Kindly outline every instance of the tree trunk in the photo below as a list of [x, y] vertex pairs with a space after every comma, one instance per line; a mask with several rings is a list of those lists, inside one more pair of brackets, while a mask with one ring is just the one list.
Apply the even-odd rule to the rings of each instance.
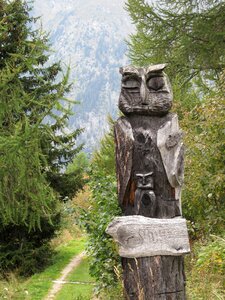
[[123, 275], [124, 281], [125, 298], [131, 300], [181, 300], [185, 299], [185, 282], [183, 256], [152, 256], [154, 257], [132, 258], [122, 258]]
[[[181, 209], [175, 186], [172, 186], [168, 178], [172, 178], [169, 173], [171, 167], [166, 170], [162, 151], [158, 148], [159, 140], [159, 132], [174, 122], [176, 115], [172, 114], [168, 114], [162, 117], [152, 116], [143, 116], [135, 115], [127, 117], [123, 117], [118, 120], [115, 126], [117, 169], [118, 188], [119, 200], [124, 215], [141, 215], [152, 218], [173, 218], [181, 215]], [[182, 256], [154, 256], [150, 257], [128, 258], [122, 258], [122, 262], [124, 283], [124, 292], [126, 300], [162, 300], [185, 299], [185, 286], [184, 265]], [[171, 152], [170, 147], [174, 149], [180, 144], [180, 139], [175, 137], [172, 141], [173, 134], [168, 134], [167, 141], [167, 147]], [[174, 163], [179, 162], [182, 170], [182, 157], [175, 159]]]

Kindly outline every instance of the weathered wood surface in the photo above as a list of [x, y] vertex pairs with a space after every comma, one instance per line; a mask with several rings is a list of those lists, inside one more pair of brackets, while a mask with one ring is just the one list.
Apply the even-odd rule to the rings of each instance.
[[[169, 171], [167, 174], [165, 166], [166, 162], [163, 159], [157, 144], [158, 132], [165, 127], [168, 122], [172, 122], [175, 114], [169, 113], [162, 117], [141, 115], [143, 116], [134, 115], [126, 116], [119, 119], [115, 126], [116, 151], [117, 167], [117, 177], [119, 197], [119, 202], [125, 216], [134, 215], [141, 215], [146, 217], [164, 219], [173, 219], [181, 215], [181, 205], [180, 201], [181, 185], [172, 186], [169, 181]], [[152, 257], [128, 258], [121, 257], [122, 262], [124, 283], [124, 295], [126, 300], [178, 300], [185, 300], [185, 282], [183, 256], [154, 256]], [[172, 147], [168, 150], [177, 155]], [[182, 173], [175, 169], [176, 174]], [[179, 161], [174, 156], [173, 161]], [[124, 145], [125, 141], [129, 141], [127, 145]]]
[[122, 258], [122, 265], [125, 276], [124, 277], [124, 284], [125, 288], [124, 295], [125, 299], [134, 300], [185, 300], [185, 293], [184, 283], [185, 281], [183, 256], [154, 256], [152, 257], [147, 257], [132, 259], [134, 258]]
[[165, 169], [170, 185], [175, 188], [175, 198], [180, 200], [181, 196], [181, 187], [183, 182], [184, 172], [184, 146], [182, 140], [182, 132], [179, 128], [178, 119], [177, 115], [174, 114], [171, 119], [167, 122], [158, 130], [157, 135], [157, 146], [160, 152]]
[[[163, 117], [149, 116], [142, 116], [134, 115], [127, 117], [122, 117], [115, 123], [116, 156], [118, 191], [119, 201], [124, 215], [134, 215], [139, 214], [147, 217], [164, 218], [173, 218], [181, 215], [180, 199], [176, 197], [175, 187], [171, 186], [163, 162], [160, 152], [157, 146], [157, 134], [166, 124], [172, 122], [176, 114], [170, 113]], [[149, 188], [144, 181], [141, 183], [137, 175], [142, 174], [144, 176], [151, 173], [152, 175], [153, 186]], [[146, 190], [154, 192], [155, 197], [144, 196]], [[172, 153], [177, 153], [171, 148]], [[172, 161], [177, 161], [174, 157]], [[180, 195], [180, 185], [178, 194]]]
[[119, 138], [116, 144], [117, 166], [117, 174], [118, 190], [118, 194], [119, 202], [122, 207], [123, 204], [127, 205], [128, 197], [127, 193], [129, 192], [131, 182], [130, 181], [132, 169], [131, 170], [132, 162], [132, 156], [134, 141], [133, 133], [131, 125], [129, 121], [125, 118], [120, 118], [116, 123], [114, 128], [115, 134]]
[[[176, 114], [169, 113], [172, 103], [172, 91], [168, 78], [164, 72], [165, 64], [143, 68], [130, 66], [121, 68], [122, 79], [121, 92], [119, 100], [119, 107], [125, 116], [120, 118], [115, 125], [116, 157], [118, 191], [119, 203], [125, 216], [134, 215], [140, 215], [151, 218], [172, 219], [181, 215], [181, 204], [180, 199], [183, 176], [183, 160], [184, 150]], [[185, 281], [182, 256], [160, 256], [129, 258], [122, 258], [125, 298], [129, 300], [165, 300], [185, 299]]]
[[119, 100], [119, 108], [124, 114], [129, 115], [133, 114], [144, 115], [153, 115], [162, 116], [167, 114], [172, 105], [172, 95], [171, 86], [169, 80], [166, 75], [163, 71], [167, 65], [164, 64], [157, 65], [144, 68], [140, 68], [132, 66], [128, 66], [120, 68], [120, 72], [122, 75], [122, 79], [121, 92]]
[[190, 252], [188, 235], [186, 223], [186, 220], [182, 218], [168, 219], [160, 219], [148, 218], [141, 216], [126, 216], [115, 218], [109, 225], [106, 231], [109, 234], [116, 240], [119, 245], [119, 255], [123, 257], [132, 258], [144, 257], [160, 255], [179, 255], [186, 254]]

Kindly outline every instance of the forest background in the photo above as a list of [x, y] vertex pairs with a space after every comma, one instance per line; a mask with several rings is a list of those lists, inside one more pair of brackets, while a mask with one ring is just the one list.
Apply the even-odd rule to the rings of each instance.
[[[37, 20], [29, 15], [30, 6], [21, 0], [6, 1], [0, 0], [1, 25], [0, 66], [1, 85], [0, 134], [0, 190], [0, 226], [0, 265], [2, 278], [10, 280], [9, 271], [19, 276], [29, 276], [44, 269], [54, 256], [53, 237], [67, 228], [75, 239], [85, 229], [88, 236], [88, 245], [87, 250], [90, 257], [90, 272], [97, 282], [97, 291], [103, 299], [121, 299], [122, 288], [120, 260], [115, 245], [105, 232], [106, 227], [112, 218], [121, 213], [117, 203], [113, 130], [113, 120], [110, 120], [111, 130], [103, 139], [99, 148], [89, 161], [81, 151], [83, 146], [76, 146], [76, 142], [82, 129], [67, 133], [66, 128], [72, 102], [66, 98], [71, 87], [69, 76], [69, 68], [63, 71], [59, 63], [48, 65], [49, 49], [48, 37], [41, 30], [33, 30], [31, 24]], [[224, 231], [224, 177], [224, 151], [225, 147], [224, 106], [225, 49], [224, 45], [225, 5], [223, 1], [159, 1], [155, 4], [141, 0], [127, 0], [126, 8], [137, 30], [128, 40], [130, 58], [133, 64], [140, 66], [168, 62], [167, 73], [172, 82], [174, 94], [174, 103], [173, 110], [178, 113], [186, 144], [185, 181], [182, 198], [183, 215], [187, 219], [192, 247], [192, 254], [187, 260], [187, 287], [189, 299], [224, 299], [223, 283], [225, 252]], [[80, 189], [79, 197], [73, 198]]]

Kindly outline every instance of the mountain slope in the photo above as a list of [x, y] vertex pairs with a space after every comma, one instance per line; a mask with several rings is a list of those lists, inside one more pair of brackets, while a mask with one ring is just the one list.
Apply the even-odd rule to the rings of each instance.
[[107, 127], [106, 117], [108, 113], [115, 117], [117, 113], [117, 105], [120, 82], [119, 67], [128, 64], [128, 60], [126, 56], [126, 44], [124, 40], [131, 31], [131, 27], [127, 13], [123, 8], [124, 2], [120, 0], [64, 0], [62, 5], [62, 0], [49, 0], [44, 2], [37, 0], [34, 4], [34, 15], [40, 15], [43, 23], [43, 27], [46, 31], [50, 31], [50, 40], [55, 51], [50, 59], [55, 60], [61, 59], [61, 61], [71, 65], [71, 77], [75, 82], [74, 88], [70, 96], [76, 100], [80, 101], [81, 105], [73, 107], [77, 114], [70, 119], [70, 127], [84, 127], [85, 131], [81, 139], [85, 141], [87, 151], [91, 152], [98, 142], [103, 133]]

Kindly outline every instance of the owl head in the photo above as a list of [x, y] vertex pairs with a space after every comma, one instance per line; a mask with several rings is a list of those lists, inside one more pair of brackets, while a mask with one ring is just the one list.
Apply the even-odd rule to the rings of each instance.
[[163, 71], [167, 64], [160, 64], [147, 67], [141, 67], [128, 66], [120, 68], [120, 73], [122, 74], [122, 78], [121, 91], [119, 99], [119, 109], [126, 115], [130, 114], [151, 115], [163, 115], [167, 114], [171, 107], [172, 103], [173, 96], [170, 83], [168, 77]]

